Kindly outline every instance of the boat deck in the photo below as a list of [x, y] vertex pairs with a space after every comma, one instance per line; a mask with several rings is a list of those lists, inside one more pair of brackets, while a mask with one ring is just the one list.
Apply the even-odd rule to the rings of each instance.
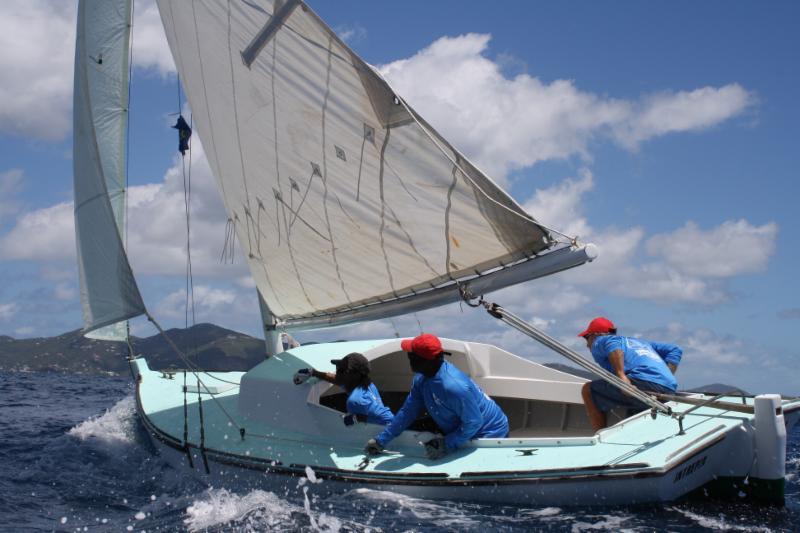
[[[663, 415], [653, 419], [647, 411], [591, 436], [544, 436], [540, 434], [503, 439], [479, 439], [437, 461], [428, 461], [419, 442], [425, 436], [408, 431], [391, 443], [386, 453], [365, 462], [363, 443], [381, 430], [380, 426], [362, 424], [346, 427], [324, 407], [318, 405], [296, 410], [296, 417], [310, 416], [319, 422], [317, 432], [298, 431], [246, 417], [239, 413], [239, 389], [218, 380], [239, 382], [244, 374], [239, 372], [200, 374], [204, 384], [220, 386], [220, 394], [201, 394], [205, 439], [202, 444], [207, 453], [234, 458], [243, 463], [252, 463], [253, 468], [278, 467], [303, 471], [307, 465], [322, 475], [327, 471], [356, 477], [439, 478], [454, 480], [477, 480], [511, 476], [540, 477], [586, 474], [594, 472], [617, 473], [664, 473], [693, 455], [724, 440], [729, 431], [751, 419], [753, 415], [702, 407], [689, 414], [684, 422], [685, 433], [681, 435], [676, 420]], [[170, 377], [160, 372], [149, 370], [143, 358], [133, 362], [139, 377], [137, 399], [149, 429], [176, 447], [183, 446], [184, 430], [189, 447], [200, 447], [201, 424], [196, 379], [190, 372], [185, 378], [195, 391], [183, 394], [184, 376], [182, 372]], [[336, 356], [328, 344], [324, 356], [312, 357], [305, 353], [301, 361], [325, 370], [324, 361]], [[343, 354], [366, 347], [354, 343], [339, 343], [338, 349]], [[287, 369], [296, 368], [298, 364], [288, 352], [281, 355]], [[291, 403], [304, 400], [295, 398], [282, 398], [280, 408], [292, 410]], [[682, 411], [692, 406], [672, 403], [673, 410]], [[277, 374], [274, 379], [291, 379], [288, 369], [283, 375]], [[264, 410], [275, 411], [275, 405], [263, 405]], [[726, 398], [732, 402], [742, 403], [742, 398]], [[297, 425], [303, 428], [306, 421], [298, 418]], [[245, 430], [244, 438], [240, 437], [239, 427]]]

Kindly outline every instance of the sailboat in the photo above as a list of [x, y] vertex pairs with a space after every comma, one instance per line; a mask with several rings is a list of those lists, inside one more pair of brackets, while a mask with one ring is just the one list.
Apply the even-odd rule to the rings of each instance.
[[[787, 430], [800, 418], [800, 401], [771, 394], [761, 396], [684, 394], [655, 398], [633, 388], [485, 297], [493, 291], [590, 263], [597, 255], [596, 247], [555, 231], [528, 213], [429, 124], [301, 0], [157, 2], [168, 40], [221, 196], [257, 287], [266, 341], [265, 360], [246, 372], [205, 373], [186, 360], [185, 370], [157, 371], [148, 367], [147, 354], [130, 355], [137, 412], [163, 459], [216, 485], [324, 492], [367, 487], [428, 498], [537, 505], [598, 505], [669, 501], [698, 491], [744, 494], [771, 501], [782, 501]], [[313, 379], [297, 387], [291, 378], [301, 367], [333, 372], [332, 360], [359, 351], [371, 362], [373, 382], [395, 412], [408, 393], [413, 376], [398, 338], [283, 347], [282, 333], [331, 327], [406, 314], [459, 301], [487, 311], [487, 320], [500, 320], [645, 402], [650, 409], [631, 416], [617, 412], [609, 428], [592, 432], [579, 394], [585, 379], [543, 366], [488, 344], [443, 338], [451, 363], [472, 378], [508, 414], [510, 433], [507, 438], [476, 439], [440, 460], [428, 460], [420, 443], [432, 436], [421, 430], [407, 430], [379, 456], [365, 456], [363, 444], [382, 429], [372, 424], [343, 425], [344, 394], [337, 386]], [[144, 314], [163, 333], [142, 299], [125, 251], [124, 173], [131, 0], [81, 0], [79, 9], [75, 75], [75, 215], [85, 333], [127, 340], [127, 320]]]

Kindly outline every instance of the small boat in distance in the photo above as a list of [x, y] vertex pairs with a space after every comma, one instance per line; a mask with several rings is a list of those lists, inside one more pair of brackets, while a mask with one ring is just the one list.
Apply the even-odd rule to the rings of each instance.
[[[800, 418], [800, 400], [771, 395], [741, 396], [689, 394], [655, 398], [636, 390], [481, 295], [591, 262], [598, 250], [537, 220], [447, 141], [300, 0], [158, 2], [166, 34], [232, 228], [240, 242], [257, 287], [267, 346], [265, 360], [247, 372], [205, 372], [190, 365], [174, 373], [150, 370], [146, 354], [131, 358], [138, 414], [164, 459], [217, 485], [324, 492], [366, 486], [422, 497], [531, 505], [596, 505], [670, 501], [695, 491], [746, 493], [760, 499], [782, 501], [787, 429]], [[363, 445], [381, 429], [372, 424], [343, 425], [345, 395], [335, 386], [315, 379], [296, 387], [291, 378], [301, 367], [333, 372], [331, 361], [357, 350], [370, 361], [373, 379], [388, 406], [397, 411], [409, 391], [412, 375], [398, 339], [330, 343], [283, 348], [280, 334], [406, 314], [464, 299], [647, 403], [652, 409], [635, 415], [615, 413], [612, 426], [595, 434], [588, 424], [580, 393], [584, 379], [543, 366], [487, 344], [443, 339], [451, 360], [501, 406], [509, 418], [510, 435], [501, 439], [476, 439], [440, 460], [428, 460], [420, 444], [431, 435], [412, 427], [379, 456], [364, 456]], [[79, 10], [75, 76], [75, 218], [86, 333], [127, 340], [126, 320], [144, 314], [161, 330], [142, 300], [124, 248], [125, 140], [129, 66], [130, 0], [81, 0]]]

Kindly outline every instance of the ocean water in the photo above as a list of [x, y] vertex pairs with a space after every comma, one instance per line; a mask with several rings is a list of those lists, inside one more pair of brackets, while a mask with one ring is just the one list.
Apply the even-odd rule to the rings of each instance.
[[787, 471], [787, 500], [785, 508], [763, 507], [742, 501], [720, 503], [688, 501], [658, 505], [593, 509], [546, 507], [493, 506], [424, 500], [363, 488], [324, 498], [315, 497], [312, 490], [304, 500], [262, 490], [239, 492], [209, 487], [160, 461], [136, 418], [130, 378], [70, 375], [46, 373], [0, 373], [0, 531], [475, 531], [661, 531], [800, 531], [800, 428], [790, 436]]

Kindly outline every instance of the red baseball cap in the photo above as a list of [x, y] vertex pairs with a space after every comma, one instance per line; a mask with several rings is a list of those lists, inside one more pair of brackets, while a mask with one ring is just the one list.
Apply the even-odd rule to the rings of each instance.
[[580, 337], [584, 337], [591, 334], [598, 334], [615, 332], [616, 328], [610, 320], [604, 317], [597, 317], [590, 322], [586, 330], [577, 335]]
[[444, 353], [440, 340], [437, 336], [430, 334], [424, 333], [412, 339], [403, 339], [401, 342], [401, 349], [407, 352], [411, 352], [425, 359], [431, 360]]

